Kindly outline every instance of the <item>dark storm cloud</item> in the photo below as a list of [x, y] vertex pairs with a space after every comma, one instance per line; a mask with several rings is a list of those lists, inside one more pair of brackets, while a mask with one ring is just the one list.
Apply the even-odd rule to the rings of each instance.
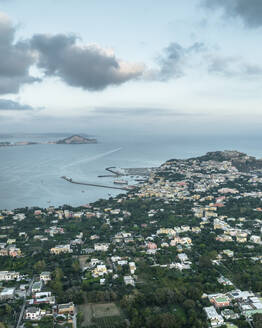
[[0, 99], [0, 110], [33, 110], [33, 107], [29, 106], [30, 105], [25, 105], [18, 103], [18, 102], [7, 99]]
[[29, 47], [26, 43], [22, 42], [14, 42], [16, 29], [11, 23], [9, 19], [4, 15], [0, 13], [0, 94], [14, 93], [18, 92], [22, 84], [28, 83], [32, 83], [39, 80], [29, 75], [29, 67], [33, 64], [34, 60], [33, 56]]
[[166, 81], [172, 78], [179, 78], [185, 75], [184, 70], [187, 65], [187, 62], [190, 57], [191, 56], [196, 53], [199, 53], [205, 50], [204, 44], [196, 42], [191, 46], [187, 48], [182, 47], [179, 43], [173, 42], [175, 43], [170, 43], [168, 47], [164, 48], [162, 55], [157, 58], [157, 62], [160, 68], [152, 74], [153, 78], [162, 81]]
[[219, 8], [223, 9], [226, 16], [231, 17], [240, 17], [243, 21], [246, 26], [252, 28], [256, 28], [262, 25], [262, 0], [203, 0], [203, 5], [209, 9], [214, 9]]
[[82, 46], [77, 44], [77, 38], [72, 35], [66, 35], [62, 34], [51, 36], [49, 35], [39, 34], [32, 37], [31, 46], [38, 54], [38, 65], [44, 72], [46, 76], [56, 76], [60, 78], [69, 85], [93, 91], [102, 90], [111, 85], [119, 85], [139, 77], [143, 74], [144, 67], [141, 65], [134, 65], [123, 62], [117, 59], [113, 53], [105, 50], [95, 45]]

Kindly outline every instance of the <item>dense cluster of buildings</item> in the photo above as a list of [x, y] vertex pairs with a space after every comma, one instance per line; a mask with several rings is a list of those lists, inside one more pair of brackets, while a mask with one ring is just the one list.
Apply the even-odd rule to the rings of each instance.
[[[245, 245], [248, 249], [261, 248], [262, 220], [258, 218], [250, 222], [250, 218], [243, 215], [234, 216], [221, 212], [229, 202], [247, 197], [254, 198], [262, 198], [262, 194], [259, 190], [262, 185], [262, 180], [256, 172], [241, 172], [228, 160], [221, 161], [193, 159], [189, 161], [183, 160], [168, 161], [157, 170], [152, 171], [148, 179], [131, 192], [115, 199], [112, 207], [86, 205], [77, 210], [61, 208], [34, 209], [31, 215], [37, 222], [46, 217], [52, 217], [51, 223], [44, 227], [36, 222], [33, 231], [16, 231], [16, 224], [27, 219], [26, 214], [15, 211], [1, 211], [0, 218], [0, 256], [21, 257], [26, 256], [30, 242], [40, 243], [43, 249], [48, 241], [48, 254], [55, 256], [64, 256], [71, 253], [75, 258], [86, 256], [86, 262], [81, 267], [83, 280], [94, 279], [102, 286], [108, 286], [118, 282], [129, 288], [136, 286], [139, 279], [139, 258], [142, 257], [151, 267], [162, 267], [168, 270], [192, 270], [199, 264], [192, 255], [199, 236], [207, 234], [211, 235], [214, 243], [219, 243], [219, 250], [212, 263], [219, 269], [225, 259], [236, 259], [235, 248]], [[16, 287], [3, 287], [0, 293], [0, 301], [17, 297], [27, 298], [24, 316], [25, 320], [39, 320], [45, 316], [63, 316], [72, 321], [75, 311], [73, 303], [63, 304], [56, 304], [56, 298], [45, 285], [52, 279], [49, 272], [42, 272], [38, 279], [30, 285], [30, 279], [27, 288], [23, 285], [19, 286], [19, 280], [23, 278], [18, 272], [0, 271], [0, 282], [16, 281]], [[262, 313], [261, 297], [249, 291], [240, 291], [229, 278], [221, 274], [217, 281], [221, 287], [230, 289], [226, 293], [218, 291], [216, 294], [204, 295], [211, 304], [203, 309], [211, 326], [217, 327], [223, 325], [227, 319], [237, 319], [240, 313], [249, 319], [255, 313]], [[130, 224], [134, 218], [131, 210], [127, 210], [123, 204], [131, 199], [152, 199], [162, 205], [156, 208], [145, 209], [144, 221], [139, 224]], [[190, 219], [183, 223], [183, 215], [179, 213], [182, 223], [174, 225], [162, 223], [160, 219], [167, 215], [176, 215], [175, 205], [184, 200], [189, 206], [186, 214]], [[93, 219], [98, 219], [103, 230], [93, 228], [86, 232], [80, 229], [72, 236], [66, 223], [76, 220], [88, 222]], [[261, 252], [252, 259], [262, 264]], [[50, 308], [43, 310], [38, 306], [43, 303], [49, 304]], [[262, 208], [253, 208], [254, 213], [261, 212]], [[232, 309], [232, 304], [240, 310], [236, 313]], [[9, 218], [8, 225], [5, 224], [5, 218]], [[11, 238], [7, 231], [13, 230]], [[162, 256], [168, 253], [173, 258]], [[242, 180], [242, 185], [236, 182]]]

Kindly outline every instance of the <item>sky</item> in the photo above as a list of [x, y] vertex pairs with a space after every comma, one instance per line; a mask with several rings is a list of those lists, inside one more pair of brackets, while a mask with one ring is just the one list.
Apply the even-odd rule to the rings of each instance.
[[122, 134], [163, 133], [177, 134], [226, 133], [252, 134], [260, 132], [262, 119], [261, 107], [262, 57], [261, 37], [262, 33], [262, 0], [192, 0], [188, 1], [172, 0], [135, 0], [129, 1], [109, 0], [0, 0], [0, 133], [33, 132], [69, 132], [97, 134], [106, 133]]

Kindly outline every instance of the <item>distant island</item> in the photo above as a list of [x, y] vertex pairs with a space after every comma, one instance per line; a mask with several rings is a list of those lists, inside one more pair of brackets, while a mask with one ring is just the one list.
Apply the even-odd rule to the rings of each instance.
[[40, 143], [34, 142], [29, 142], [25, 141], [10, 143], [12, 142], [8, 142], [4, 141], [6, 142], [0, 142], [0, 147], [16, 146], [34, 145], [38, 144]]
[[5, 142], [0, 142], [0, 147], [20, 146], [30, 145], [45, 144], [93, 144], [97, 143], [97, 140], [94, 138], [88, 138], [78, 135], [73, 135], [71, 136], [57, 141], [41, 142], [22, 141], [16, 142], [12, 142], [3, 141]]
[[57, 141], [56, 144], [90, 144], [97, 143], [97, 140], [93, 138], [86, 138], [82, 136], [77, 135], [73, 135], [73, 136], [68, 137]]

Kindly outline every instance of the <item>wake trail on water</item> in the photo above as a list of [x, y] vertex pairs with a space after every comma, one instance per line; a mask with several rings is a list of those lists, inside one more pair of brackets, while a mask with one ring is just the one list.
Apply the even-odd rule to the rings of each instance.
[[119, 147], [119, 148], [108, 151], [97, 155], [92, 157], [81, 159], [77, 161], [70, 163], [61, 167], [61, 170], [68, 169], [66, 168], [72, 167], [79, 164], [83, 163], [87, 163], [98, 159], [102, 158], [119, 151], [123, 148], [121, 147]]

